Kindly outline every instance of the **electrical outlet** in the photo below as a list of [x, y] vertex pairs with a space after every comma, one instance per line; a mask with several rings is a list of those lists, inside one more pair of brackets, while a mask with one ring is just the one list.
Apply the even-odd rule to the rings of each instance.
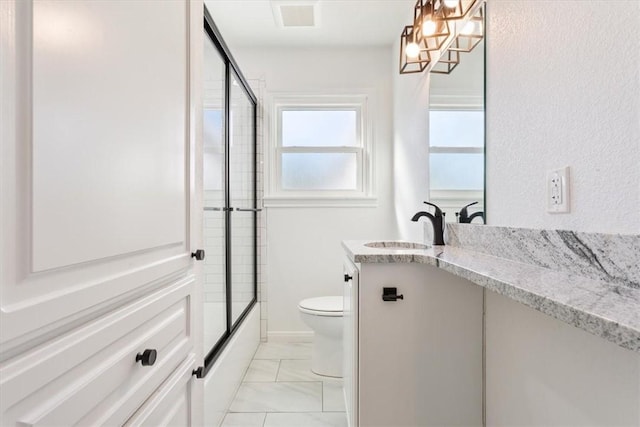
[[552, 213], [566, 213], [570, 212], [570, 192], [569, 167], [563, 167], [565, 168], [549, 171], [547, 174], [547, 212]]

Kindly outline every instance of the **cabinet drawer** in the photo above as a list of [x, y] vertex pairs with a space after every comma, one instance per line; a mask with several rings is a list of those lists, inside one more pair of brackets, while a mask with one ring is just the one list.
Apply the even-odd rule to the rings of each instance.
[[[193, 276], [182, 280], [72, 331], [19, 356], [5, 362], [0, 367], [0, 388], [3, 418], [2, 425], [42, 426], [47, 425], [122, 425], [185, 358], [193, 346], [190, 330], [190, 306], [194, 283]], [[152, 366], [144, 366], [136, 360], [136, 355], [147, 349], [155, 349], [158, 357]]]
[[192, 372], [196, 365], [195, 355], [192, 353], [187, 358], [135, 414], [126, 422], [125, 426], [129, 427], [146, 426], [158, 427], [165, 426], [186, 426], [191, 425], [191, 389], [193, 378]]

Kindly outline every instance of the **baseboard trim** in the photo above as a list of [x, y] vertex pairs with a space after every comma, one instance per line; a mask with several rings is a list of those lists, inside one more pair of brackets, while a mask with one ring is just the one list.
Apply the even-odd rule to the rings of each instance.
[[313, 337], [314, 335], [313, 331], [267, 331], [267, 337], [269, 342], [313, 342]]

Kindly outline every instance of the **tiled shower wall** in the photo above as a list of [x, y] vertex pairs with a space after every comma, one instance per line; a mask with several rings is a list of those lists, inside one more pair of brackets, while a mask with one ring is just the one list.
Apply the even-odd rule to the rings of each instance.
[[[258, 234], [257, 238], [258, 250], [258, 293], [257, 298], [260, 303], [261, 312], [260, 315], [260, 334], [262, 342], [267, 340], [267, 282], [267, 249], [266, 245], [267, 239], [267, 211], [264, 209], [258, 213]], [[249, 82], [258, 100], [257, 109], [257, 147], [256, 151], [257, 157], [257, 197], [258, 201], [257, 206], [263, 209], [264, 183], [264, 146], [266, 130], [264, 128], [264, 104], [265, 80], [250, 80]]]

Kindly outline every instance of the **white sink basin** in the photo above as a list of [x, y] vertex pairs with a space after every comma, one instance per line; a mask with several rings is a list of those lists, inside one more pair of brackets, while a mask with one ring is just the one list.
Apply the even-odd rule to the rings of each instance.
[[389, 241], [379, 241], [375, 242], [370, 242], [363, 245], [370, 248], [378, 248], [398, 250], [401, 249], [407, 250], [416, 249], [427, 249], [429, 246], [422, 244], [409, 242]]

